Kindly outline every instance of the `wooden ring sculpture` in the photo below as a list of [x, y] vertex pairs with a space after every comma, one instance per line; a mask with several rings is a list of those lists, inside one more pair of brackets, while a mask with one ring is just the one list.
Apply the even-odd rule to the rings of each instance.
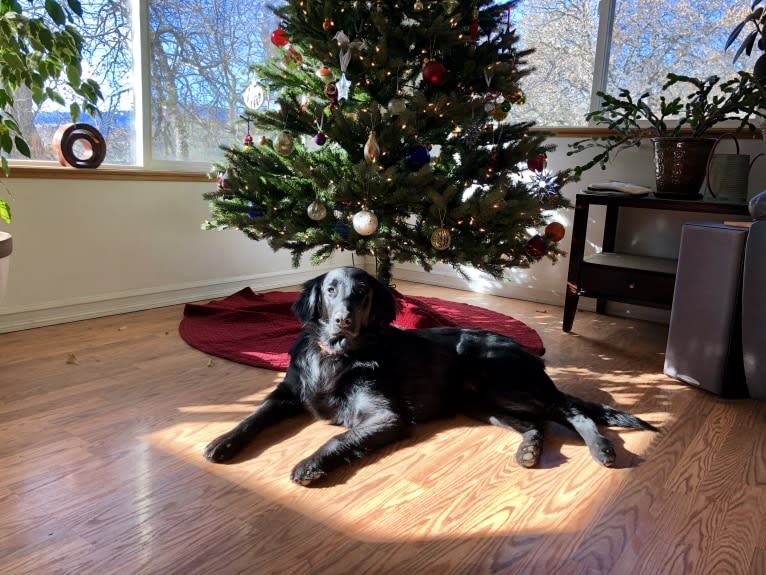
[[[59, 161], [62, 166], [71, 166], [77, 168], [97, 168], [104, 160], [106, 153], [106, 143], [100, 132], [93, 126], [83, 123], [69, 124], [60, 126], [53, 137], [53, 148]], [[76, 148], [77, 143], [80, 147]]]

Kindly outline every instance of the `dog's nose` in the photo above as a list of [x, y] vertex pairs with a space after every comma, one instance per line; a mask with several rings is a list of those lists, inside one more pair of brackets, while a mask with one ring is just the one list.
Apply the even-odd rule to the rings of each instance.
[[334, 320], [337, 326], [341, 328], [348, 328], [351, 324], [351, 320], [350, 316], [346, 313], [340, 312], [336, 312], [334, 315]]

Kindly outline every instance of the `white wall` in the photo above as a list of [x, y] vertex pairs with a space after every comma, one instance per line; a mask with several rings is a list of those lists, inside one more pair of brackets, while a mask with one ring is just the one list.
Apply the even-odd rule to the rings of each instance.
[[[457, 288], [563, 306], [569, 258], [563, 257], [554, 265], [547, 258], [526, 269], [508, 270], [506, 281], [498, 281], [485, 274], [472, 274], [471, 281], [462, 280], [448, 265], [437, 265], [430, 274], [413, 265], [400, 265], [393, 270], [396, 278]], [[704, 214], [632, 210], [621, 210], [615, 249], [641, 255], [673, 258], [677, 256], [683, 222], [695, 220], [723, 220], [722, 216]], [[613, 180], [626, 181], [650, 187], [655, 186], [651, 142], [647, 141], [641, 148], [622, 151], [604, 171], [597, 167], [585, 173], [579, 182], [566, 185], [562, 192], [574, 205], [575, 194], [592, 183]], [[589, 212], [590, 218], [586, 243], [586, 256], [601, 250], [605, 215], [605, 207], [593, 206]], [[668, 321], [670, 314], [666, 311], [647, 307], [610, 303], [607, 309], [608, 313], [664, 322]], [[571, 138], [556, 138], [551, 141], [559, 147], [555, 153], [549, 154], [548, 165], [552, 171], [584, 163], [587, 156], [583, 154], [567, 157], [568, 144], [576, 140]], [[766, 156], [755, 161], [750, 177], [749, 197], [766, 189]], [[573, 208], [553, 213], [551, 219], [563, 223], [567, 233], [559, 246], [566, 252], [570, 251]], [[741, 141], [741, 153], [754, 157], [765, 149], [763, 141]], [[581, 298], [580, 308], [595, 310], [595, 299]], [[720, 144], [721, 153], [734, 153], [733, 143], [726, 140]], [[729, 217], [725, 219], [748, 219]]]
[[[227, 295], [247, 285], [259, 290], [298, 284], [327, 268], [351, 263], [348, 252], [338, 253], [329, 264], [315, 269], [306, 256], [300, 268], [293, 269], [289, 253], [273, 253], [266, 243], [251, 241], [238, 231], [213, 232], [200, 230], [200, 224], [208, 217], [207, 204], [201, 197], [214, 184], [131, 181], [24, 180], [12, 178], [4, 181], [10, 191], [14, 219], [11, 225], [0, 224], [0, 229], [13, 233], [14, 245], [6, 296], [0, 304], [0, 332]], [[552, 304], [563, 304], [568, 262], [566, 256], [553, 266], [546, 260], [525, 270], [509, 270], [507, 283], [479, 276], [466, 283], [448, 266], [439, 266], [430, 274], [413, 265], [396, 265], [394, 271], [395, 278], [468, 289]], [[625, 210], [618, 229], [618, 247], [642, 254], [673, 257], [677, 252], [683, 220], [711, 218], [705, 216]], [[590, 170], [581, 182], [565, 186], [564, 193], [572, 202], [577, 191], [595, 181], [618, 179], [651, 186], [654, 178], [649, 148], [622, 152], [608, 171]], [[587, 254], [600, 249], [604, 208], [591, 209]], [[560, 148], [548, 158], [551, 170], [576, 163], [566, 155], [568, 139], [555, 139]], [[667, 319], [664, 311], [616, 306], [609, 312], [628, 313], [661, 321]], [[758, 161], [751, 176], [751, 194], [766, 188], [766, 161]], [[561, 246], [567, 252], [571, 239], [571, 208], [552, 215], [568, 229]], [[761, 142], [745, 142], [742, 152], [754, 154], [761, 150]], [[582, 307], [592, 309], [593, 300], [582, 298]]]
[[[208, 216], [207, 203], [201, 197], [214, 184], [134, 181], [25, 180], [12, 178], [6, 181], [13, 210], [13, 222], [0, 228], [12, 233], [14, 243], [6, 294], [0, 305], [0, 332], [228, 295], [248, 285], [258, 290], [295, 285], [319, 273], [306, 256], [300, 269], [292, 269], [290, 253], [273, 253], [265, 242], [253, 242], [236, 230], [205, 231], [199, 226]], [[350, 262], [349, 253], [340, 253], [322, 268]]]

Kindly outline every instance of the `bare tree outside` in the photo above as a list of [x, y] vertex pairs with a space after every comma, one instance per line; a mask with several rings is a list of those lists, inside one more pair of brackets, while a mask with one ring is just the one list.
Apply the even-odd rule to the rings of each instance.
[[[210, 162], [222, 157], [218, 145], [241, 141], [245, 129], [239, 118], [244, 109], [243, 93], [254, 76], [251, 68], [266, 59], [271, 51], [270, 34], [279, 24], [264, 0], [148, 0], [150, 59], [149, 79], [151, 94], [152, 154], [158, 160]], [[745, 58], [733, 64], [733, 53], [722, 48], [729, 33], [748, 11], [748, 4], [721, 0], [698, 2], [690, 0], [616, 0], [606, 91], [613, 94], [626, 87], [635, 95], [662, 87], [668, 71], [702, 78], [714, 74], [726, 78], [749, 64]], [[526, 62], [536, 70], [522, 81], [523, 92], [529, 95], [525, 106], [514, 106], [518, 120], [533, 120], [542, 126], [583, 126], [591, 103], [599, 21], [599, 0], [523, 0], [513, 9], [512, 24], [521, 35], [520, 49], [536, 49]], [[135, 164], [135, 90], [133, 79], [131, 0], [82, 0], [84, 13], [80, 28], [85, 44], [85, 74], [101, 84], [104, 97], [99, 118], [81, 118], [100, 129], [108, 142], [106, 163]], [[54, 159], [51, 144], [53, 133], [66, 118], [64, 110], [35, 107], [31, 99], [18, 92], [14, 112], [31, 146], [34, 159]], [[44, 9], [37, 3], [28, 9], [44, 15]]]
[[555, 126], [582, 125], [590, 105], [599, 21], [598, 0], [526, 0], [514, 8], [513, 23], [520, 35], [522, 48], [534, 48], [535, 52], [528, 58], [528, 62], [536, 70], [522, 82], [523, 92], [530, 95], [525, 104], [517, 109], [525, 120], [533, 120], [540, 125]]
[[[688, 0], [616, 0], [606, 91], [615, 94], [623, 87], [638, 95], [647, 91], [659, 91], [669, 72], [703, 78], [715, 74], [727, 79], [743, 66], [732, 64], [733, 53], [723, 51], [730, 30], [744, 17], [748, 7], [744, 4], [733, 7], [730, 0], [703, 2]], [[520, 34], [523, 46], [537, 49], [528, 62], [537, 69], [523, 83], [524, 92], [535, 95], [526, 106], [518, 109], [525, 119], [531, 119], [544, 126], [583, 126], [590, 105], [599, 19], [598, 0], [525, 0], [515, 11], [513, 22]]]
[[240, 2], [236, 0], [151, 0], [149, 6], [151, 61], [150, 80], [152, 97], [153, 157], [160, 160], [185, 160], [209, 162], [222, 156], [218, 146], [243, 136], [243, 127], [238, 124], [239, 115], [244, 111], [243, 94], [251, 78], [250, 67], [263, 61], [268, 56], [270, 32], [279, 24], [265, 2]]

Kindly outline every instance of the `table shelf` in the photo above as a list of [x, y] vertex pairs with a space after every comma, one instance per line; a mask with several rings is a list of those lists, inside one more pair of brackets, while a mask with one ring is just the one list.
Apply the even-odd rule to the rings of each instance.
[[[619, 212], [620, 208], [630, 208], [739, 216], [749, 216], [747, 204], [657, 198], [652, 195], [643, 197], [627, 196], [604, 196], [581, 193], [576, 196], [575, 212], [570, 252], [563, 325], [563, 331], [571, 331], [580, 296], [597, 298], [597, 313], [604, 313], [607, 301], [611, 301], [665, 308], [670, 308], [672, 304], [677, 262], [675, 259], [651, 257], [614, 252]], [[594, 255], [584, 256], [589, 209], [591, 205], [605, 205], [606, 211], [602, 252]]]

